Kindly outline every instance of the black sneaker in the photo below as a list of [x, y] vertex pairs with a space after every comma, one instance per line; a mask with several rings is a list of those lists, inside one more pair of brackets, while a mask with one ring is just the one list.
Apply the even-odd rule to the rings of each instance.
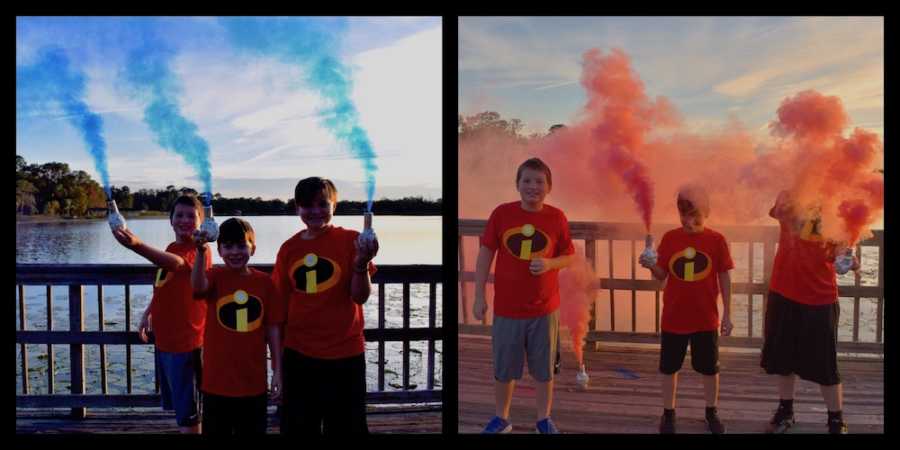
[[660, 434], [675, 434], [676, 430], [675, 425], [675, 419], [674, 415], [671, 417], [667, 417], [664, 413], [660, 421], [659, 430]]
[[786, 411], [784, 407], [779, 406], [779, 407], [768, 424], [766, 432], [769, 433], [784, 433], [793, 426], [795, 421], [793, 411]]
[[720, 420], [717, 413], [714, 412], [710, 415], [706, 415], [706, 420], [708, 427], [709, 431], [713, 434], [725, 434], [725, 426]]
[[832, 419], [828, 421], [828, 429], [830, 434], [848, 434], [848, 426], [844, 423], [842, 419]]

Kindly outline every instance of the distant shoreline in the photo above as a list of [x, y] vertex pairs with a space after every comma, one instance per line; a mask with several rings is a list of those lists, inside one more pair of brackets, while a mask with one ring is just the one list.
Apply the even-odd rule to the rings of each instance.
[[[24, 215], [16, 214], [16, 224], [41, 223], [81, 222], [98, 221], [106, 221], [106, 217], [70, 217], [43, 215]], [[150, 211], [143, 213], [134, 213], [126, 211], [123, 214], [127, 220], [138, 220], [167, 218], [168, 214], [164, 212]], [[393, 213], [381, 213], [376, 216], [414, 216], [418, 217], [435, 216], [441, 217], [441, 214], [421, 213], [423, 214]], [[296, 217], [292, 215], [278, 214], [262, 214], [233, 216], [229, 214], [219, 214], [219, 216], [230, 217], [264, 217], [275, 216]], [[352, 213], [350, 214], [335, 214], [335, 216], [359, 216], [363, 214]]]

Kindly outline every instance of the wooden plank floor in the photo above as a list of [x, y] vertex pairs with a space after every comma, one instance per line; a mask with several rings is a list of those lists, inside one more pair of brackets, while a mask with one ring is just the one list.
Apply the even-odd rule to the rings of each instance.
[[[163, 411], [159, 408], [99, 408], [89, 409], [87, 417], [80, 420], [74, 420], [67, 417], [70, 409], [16, 409], [16, 432], [22, 434], [72, 433], [83, 434], [136, 433], [151, 433], [174, 434], [178, 433], [173, 411]], [[368, 425], [370, 433], [440, 433], [442, 429], [442, 412], [433, 406], [399, 411], [381, 408], [379, 412], [370, 412], [368, 416]], [[269, 407], [268, 434], [277, 434], [279, 430], [275, 415], [275, 407]]]
[[[552, 417], [562, 433], [657, 433], [659, 418], [662, 413], [660, 378], [658, 371], [658, 348], [639, 348], [635, 346], [601, 344], [600, 352], [584, 352], [591, 383], [587, 391], [576, 391], [575, 386], [576, 363], [571, 348], [563, 347], [562, 366], [554, 390]], [[719, 414], [729, 433], [761, 433], [779, 403], [774, 377], [765, 374], [759, 366], [759, 354], [722, 350], [720, 354], [720, 381]], [[459, 379], [458, 432], [477, 434], [494, 414], [493, 371], [490, 336], [459, 335]], [[841, 358], [839, 364], [844, 385], [844, 416], [851, 433], [884, 433], [884, 359], [868, 360]], [[678, 433], [705, 433], [702, 376], [691, 369], [689, 354], [679, 374], [676, 403]], [[797, 423], [790, 433], [826, 433], [826, 410], [818, 385], [798, 379], [795, 397], [795, 418]], [[535, 420], [534, 387], [526, 368], [524, 378], [516, 385], [510, 414], [514, 433], [533, 433]], [[625, 369], [637, 375], [638, 379], [632, 379], [616, 369]]]

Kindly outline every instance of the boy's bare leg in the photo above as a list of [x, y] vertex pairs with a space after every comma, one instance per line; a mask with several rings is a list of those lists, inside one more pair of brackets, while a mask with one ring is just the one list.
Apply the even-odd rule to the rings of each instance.
[[820, 385], [820, 389], [828, 410], [834, 412], [842, 410], [842, 383], [830, 386]]
[[188, 427], [179, 427], [179, 432], [183, 434], [200, 434], [201, 432], [201, 425], [200, 423], [196, 424], [196, 425]]
[[535, 390], [536, 392], [535, 399], [537, 422], [550, 416], [552, 402], [554, 381], [551, 380], [547, 382], [535, 382]]
[[673, 374], [662, 374], [662, 389], [664, 409], [675, 409], [675, 397], [677, 386], [677, 377], [678, 373], [677, 372]]
[[719, 375], [718, 373], [714, 375], [703, 375], [704, 395], [706, 403], [706, 407], [717, 407], [719, 387]]
[[515, 385], [515, 380], [511, 380], [507, 382], [503, 382], [495, 380], [495, 404], [496, 402], [495, 411], [496, 415], [508, 421], [512, 397]]
[[794, 395], [795, 387], [796, 375], [793, 374], [784, 376], [780, 375], [778, 377], [779, 379], [778, 384], [779, 398], [782, 400], [789, 400], [793, 399]]

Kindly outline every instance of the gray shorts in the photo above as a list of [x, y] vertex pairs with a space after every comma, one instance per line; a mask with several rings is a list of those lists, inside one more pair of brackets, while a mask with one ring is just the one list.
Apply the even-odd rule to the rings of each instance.
[[547, 315], [538, 318], [524, 319], [517, 319], [495, 316], [492, 328], [492, 340], [494, 372], [495, 380], [503, 382], [521, 379], [526, 356], [527, 356], [529, 373], [537, 382], [547, 382], [553, 380], [554, 368], [556, 362], [559, 337], [559, 311], [557, 310]]

